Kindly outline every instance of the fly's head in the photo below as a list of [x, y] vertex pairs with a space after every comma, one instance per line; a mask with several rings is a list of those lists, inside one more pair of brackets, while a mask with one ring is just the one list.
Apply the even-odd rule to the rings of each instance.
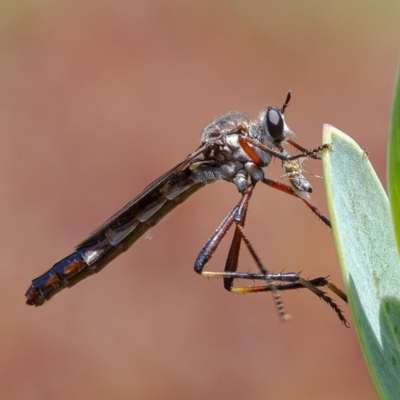
[[294, 134], [285, 122], [284, 113], [291, 99], [291, 93], [289, 90], [285, 102], [281, 108], [275, 107], [272, 106], [261, 112], [254, 124], [250, 129], [250, 136], [259, 141], [264, 145], [270, 147], [271, 149], [276, 148], [282, 150], [281, 143], [289, 136], [295, 135]]

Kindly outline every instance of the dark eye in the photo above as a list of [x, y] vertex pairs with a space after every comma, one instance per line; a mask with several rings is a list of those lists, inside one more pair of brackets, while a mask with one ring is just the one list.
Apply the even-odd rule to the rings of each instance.
[[282, 114], [277, 108], [269, 107], [266, 113], [265, 120], [265, 129], [271, 136], [275, 141], [282, 141], [284, 138], [284, 132], [283, 134], [284, 127], [284, 123]]

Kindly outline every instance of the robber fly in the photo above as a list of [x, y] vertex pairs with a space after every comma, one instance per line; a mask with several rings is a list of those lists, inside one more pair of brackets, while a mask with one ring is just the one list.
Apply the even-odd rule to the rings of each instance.
[[[347, 321], [338, 305], [320, 287], [327, 287], [346, 302], [346, 295], [325, 278], [306, 280], [296, 273], [271, 273], [262, 264], [244, 230], [247, 208], [254, 189], [258, 182], [300, 198], [326, 225], [330, 226], [329, 220], [310, 202], [308, 193], [313, 189], [302, 173], [301, 162], [306, 158], [320, 158], [320, 153], [330, 145], [323, 145], [308, 151], [290, 139], [293, 133], [285, 122], [284, 113], [291, 97], [290, 91], [282, 107], [269, 107], [252, 120], [246, 114], [239, 112], [229, 112], [216, 118], [202, 130], [201, 145], [180, 163], [150, 184], [142, 192], [77, 245], [74, 252], [57, 263], [44, 274], [33, 280], [25, 295], [27, 304], [39, 306], [65, 288], [72, 286], [89, 276], [100, 271], [116, 257], [126, 250], [152, 227], [177, 206], [205, 185], [221, 179], [234, 184], [241, 195], [241, 199], [223, 221], [201, 250], [195, 262], [195, 271], [203, 276], [223, 278], [225, 290], [236, 293], [272, 292], [279, 312], [283, 318], [287, 317], [279, 296], [279, 291], [292, 289], [307, 288], [330, 305], [342, 322], [347, 326]], [[232, 225], [236, 227], [223, 272], [210, 272], [203, 269]], [[287, 185], [265, 177], [264, 170], [274, 157], [280, 159], [291, 185]], [[259, 269], [259, 273], [237, 272], [240, 247], [242, 240], [249, 250]], [[234, 287], [235, 279], [247, 279], [265, 282], [261, 285], [242, 287]], [[292, 155], [282, 149], [283, 142], [288, 142], [300, 150], [300, 154]]]

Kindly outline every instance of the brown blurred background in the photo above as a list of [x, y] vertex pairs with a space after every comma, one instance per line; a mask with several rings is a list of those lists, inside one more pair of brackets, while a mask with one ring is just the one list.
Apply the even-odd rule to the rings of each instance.
[[[37, 310], [24, 304], [24, 291], [30, 281], [72, 251], [72, 247], [151, 182], [198, 146], [201, 129], [215, 116], [229, 110], [241, 110], [253, 116], [269, 105], [281, 105], [289, 88], [294, 94], [286, 118], [303, 147], [320, 145], [322, 123], [330, 123], [354, 137], [367, 151], [385, 186], [386, 151], [391, 102], [399, 54], [400, 4], [397, 0], [379, 2], [259, 1], [86, 1], [2, 2], [0, 30], [1, 225], [0, 392], [3, 399], [327, 399], [377, 399], [352, 327], [346, 330], [328, 307], [306, 290], [283, 294], [284, 305], [294, 318], [288, 323], [281, 323], [270, 295], [234, 296], [223, 290], [221, 282], [204, 280], [192, 271], [195, 258], [204, 243], [240, 197], [234, 186], [221, 182], [205, 188], [151, 230], [152, 240], [142, 239], [98, 275], [61, 294]], [[342, 286], [332, 235], [302, 203], [260, 184], [251, 202], [247, 231], [266, 266], [273, 271], [302, 271], [305, 277], [328, 276]], [[313, 201], [326, 214], [322, 180], [307, 174], [314, 187]], [[229, 242], [225, 241], [207, 268], [222, 270]], [[278, 162], [267, 170], [268, 176], [278, 178], [283, 173]], [[308, 160], [307, 171], [321, 175], [321, 164]], [[240, 269], [247, 271], [252, 264], [244, 250]], [[349, 308], [343, 305], [347, 317], [351, 320]]]

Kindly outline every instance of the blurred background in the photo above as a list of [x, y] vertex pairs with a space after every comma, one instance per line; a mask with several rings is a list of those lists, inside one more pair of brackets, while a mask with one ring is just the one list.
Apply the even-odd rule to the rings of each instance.
[[[202, 128], [216, 115], [235, 109], [254, 116], [269, 105], [281, 106], [289, 88], [293, 96], [285, 118], [303, 146], [310, 148], [321, 144], [322, 123], [329, 123], [349, 134], [369, 152], [369, 157], [386, 188], [386, 151], [391, 104], [399, 53], [399, 1], [212, 1], [191, 2], [179, 1], [24, 1], [0, 4], [0, 125], [1, 233], [0, 390], [3, 399], [295, 399], [377, 399], [353, 330], [344, 328], [332, 310], [306, 289], [281, 295], [292, 320], [286, 324], [280, 321], [270, 294], [235, 296], [223, 290], [222, 282], [205, 280], [193, 272], [193, 262], [204, 243], [240, 198], [234, 186], [221, 181], [198, 192], [103, 271], [37, 309], [24, 305], [24, 292], [31, 281], [73, 250], [75, 245], [152, 181], [197, 148]], [[328, 276], [343, 288], [331, 233], [300, 201], [259, 184], [253, 197], [247, 220], [247, 232], [268, 270], [302, 272], [304, 277]], [[305, 168], [314, 187], [313, 203], [327, 214], [322, 181], [311, 174], [321, 175], [321, 162], [309, 160]], [[211, 270], [222, 270], [229, 245], [227, 238], [207, 267]], [[267, 177], [278, 179], [283, 173], [278, 161], [266, 169]], [[254, 268], [244, 249], [240, 266], [243, 271]], [[349, 307], [340, 303], [351, 324]]]

